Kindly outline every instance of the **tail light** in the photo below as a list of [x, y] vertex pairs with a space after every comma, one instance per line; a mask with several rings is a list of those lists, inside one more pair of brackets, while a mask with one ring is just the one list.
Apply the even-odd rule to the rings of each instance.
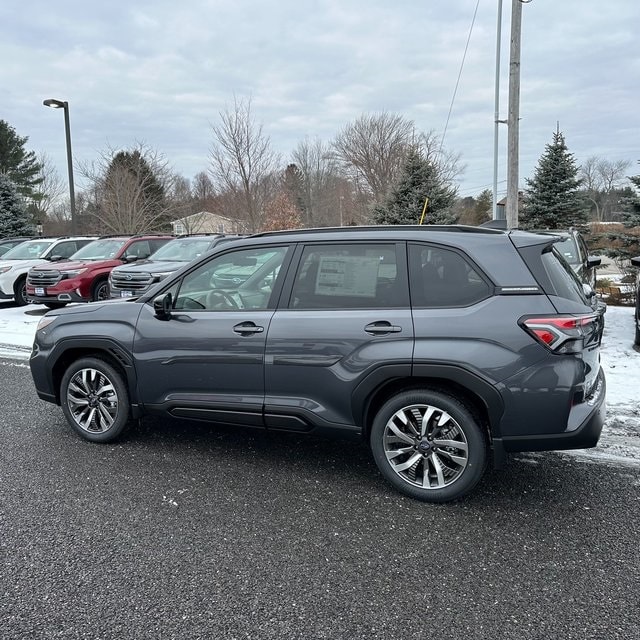
[[552, 351], [560, 354], [581, 352], [585, 344], [585, 340], [591, 337], [597, 327], [599, 320], [598, 316], [594, 314], [587, 315], [567, 315], [548, 317], [535, 317], [525, 318], [520, 321], [521, 326], [539, 342]]

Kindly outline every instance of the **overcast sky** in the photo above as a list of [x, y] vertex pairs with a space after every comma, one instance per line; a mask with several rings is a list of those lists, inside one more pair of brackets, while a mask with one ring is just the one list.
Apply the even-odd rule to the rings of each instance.
[[[330, 141], [341, 128], [365, 112], [392, 111], [414, 121], [418, 130], [444, 132], [477, 0], [184, 0], [114, 0], [100, 4], [73, 0], [2, 0], [0, 12], [0, 117], [29, 139], [27, 149], [48, 154], [66, 181], [66, 161], [63, 113], [41, 105], [45, 98], [69, 101], [74, 162], [91, 162], [105, 149], [130, 147], [140, 141], [163, 153], [177, 172], [189, 178], [208, 167], [212, 124], [219, 123], [219, 113], [237, 98], [251, 98], [253, 113], [285, 160], [304, 137]], [[535, 0], [523, 6], [521, 67], [520, 178], [529, 177], [558, 123], [578, 163], [592, 155], [633, 161], [628, 173], [640, 174], [640, 3], [636, 0]], [[492, 184], [497, 0], [480, 0], [465, 62], [444, 140], [445, 148], [461, 153], [467, 168], [460, 182], [460, 195], [475, 195]], [[507, 118], [511, 0], [504, 0], [502, 29], [501, 118]], [[506, 190], [506, 126], [500, 126], [499, 190]]]

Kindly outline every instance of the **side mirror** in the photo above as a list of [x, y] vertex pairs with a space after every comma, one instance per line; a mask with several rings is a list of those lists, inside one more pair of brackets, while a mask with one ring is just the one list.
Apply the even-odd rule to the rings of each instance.
[[49, 257], [49, 261], [54, 262], [60, 261], [64, 259], [64, 257], [60, 255], [56, 254]]
[[589, 255], [587, 258], [587, 267], [590, 269], [601, 265], [601, 257], [597, 256], [593, 256]]
[[124, 256], [124, 261], [128, 263], [134, 262], [138, 260], [138, 256], [133, 254], [128, 254]]
[[171, 292], [168, 292], [157, 297], [153, 301], [153, 305], [155, 316], [162, 320], [169, 320], [171, 316], [172, 305], [173, 301]]
[[640, 256], [638, 256], [630, 259], [631, 265], [635, 267], [640, 267]]

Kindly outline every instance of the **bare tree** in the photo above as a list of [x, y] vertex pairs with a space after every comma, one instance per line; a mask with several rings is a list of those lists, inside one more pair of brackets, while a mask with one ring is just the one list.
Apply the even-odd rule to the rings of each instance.
[[415, 141], [414, 123], [398, 115], [383, 113], [364, 114], [341, 130], [332, 143], [335, 158], [340, 163], [343, 170], [353, 181], [358, 188], [368, 191], [375, 203], [381, 202], [394, 184], [401, 170], [408, 153]]
[[442, 139], [432, 130], [425, 133], [420, 133], [415, 136], [415, 146], [422, 157], [436, 167], [442, 180], [450, 185], [464, 172], [465, 168], [461, 161], [461, 153], [442, 148]]
[[600, 221], [608, 220], [618, 199], [618, 193], [621, 188], [631, 162], [626, 160], [611, 161], [594, 155], [589, 157], [581, 166], [579, 175], [582, 180], [585, 195], [591, 203], [594, 212], [595, 220]]
[[[333, 225], [340, 224], [340, 218], [345, 218], [345, 198], [351, 193], [352, 189], [347, 180], [341, 177], [339, 168], [330, 146], [317, 139], [312, 140], [306, 139], [298, 144], [292, 155], [292, 160], [300, 174], [304, 216], [303, 221], [306, 227]], [[349, 196], [348, 203], [353, 200]]]
[[383, 112], [372, 114], [364, 114], [344, 128], [332, 143], [334, 157], [340, 164], [345, 176], [349, 178], [360, 193], [365, 195], [368, 205], [381, 203], [396, 184], [411, 151], [416, 151], [436, 168], [443, 181], [449, 184], [464, 170], [460, 162], [460, 154], [443, 149], [440, 137], [432, 131], [425, 133], [418, 132], [413, 122], [401, 116]]
[[168, 162], [161, 153], [148, 147], [143, 143], [136, 143], [135, 147], [122, 151], [111, 149], [101, 153], [99, 160], [81, 166], [80, 172], [89, 184], [85, 196], [87, 200], [85, 215], [94, 219], [95, 228], [102, 232], [113, 233], [137, 233], [169, 229], [169, 222], [176, 217], [175, 202], [166, 196], [172, 191], [177, 177], [170, 168]]
[[264, 206], [267, 200], [269, 184], [268, 177], [274, 173], [279, 163], [279, 157], [272, 149], [269, 137], [264, 134], [262, 125], [255, 122], [252, 115], [250, 98], [246, 101], [235, 99], [233, 107], [220, 112], [220, 124], [212, 126], [214, 140], [210, 151], [211, 163], [210, 171], [215, 186], [221, 191], [227, 191], [240, 197], [233, 200], [242, 202], [244, 211], [234, 213], [246, 219], [249, 228], [254, 231], [261, 227]]
[[[66, 185], [61, 179], [53, 163], [47, 154], [43, 153], [38, 156], [38, 163], [40, 167], [38, 174], [39, 184], [38, 190], [39, 192], [38, 196], [31, 199], [30, 207], [35, 218], [44, 226], [46, 231], [49, 231], [48, 218], [53, 215], [56, 208], [58, 212], [63, 211], [67, 214], [70, 213], [68, 201], [64, 202], [64, 197], [68, 194]], [[66, 207], [59, 206], [66, 204]]]

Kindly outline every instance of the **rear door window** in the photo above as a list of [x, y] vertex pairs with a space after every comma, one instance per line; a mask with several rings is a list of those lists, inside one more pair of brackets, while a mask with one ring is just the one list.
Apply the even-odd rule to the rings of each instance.
[[289, 306], [296, 309], [337, 309], [409, 307], [405, 272], [398, 267], [398, 250], [395, 243], [370, 244], [366, 243], [342, 243], [330, 245], [309, 245], [304, 248], [299, 268], [293, 286]]

